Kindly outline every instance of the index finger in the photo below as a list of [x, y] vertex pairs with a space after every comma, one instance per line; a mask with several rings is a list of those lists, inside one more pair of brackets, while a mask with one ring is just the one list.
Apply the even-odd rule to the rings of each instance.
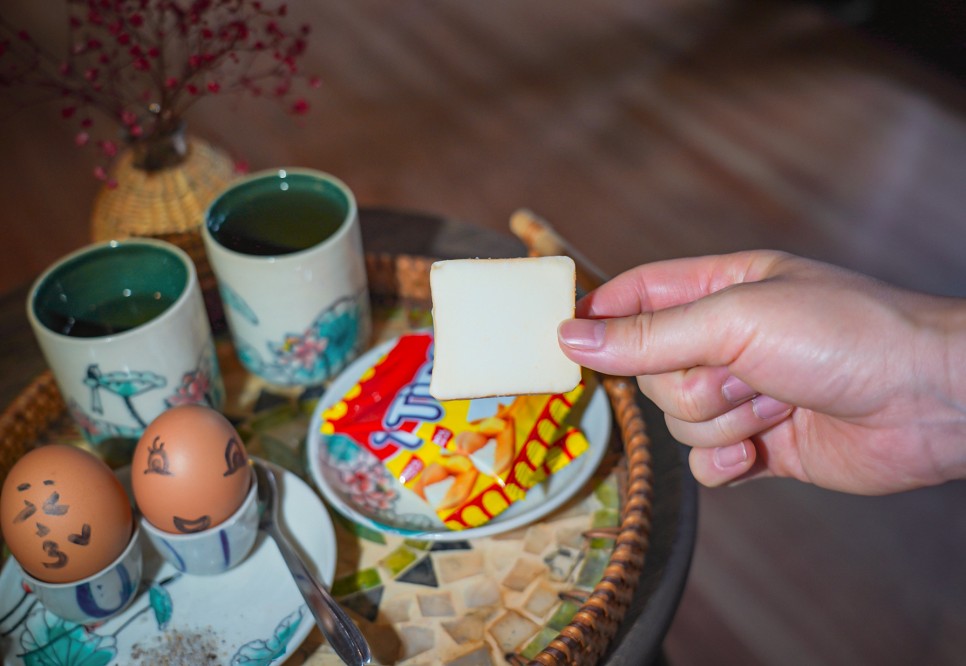
[[738, 253], [667, 260], [642, 265], [624, 272], [591, 292], [579, 301], [576, 307], [576, 317], [589, 319], [623, 317], [659, 310], [695, 301], [719, 290], [740, 283], [760, 280], [770, 274], [776, 263], [786, 256], [782, 253], [769, 251], [747, 251]]

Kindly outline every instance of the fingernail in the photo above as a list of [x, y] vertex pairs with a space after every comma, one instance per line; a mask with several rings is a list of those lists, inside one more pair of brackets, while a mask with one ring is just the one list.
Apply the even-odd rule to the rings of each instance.
[[790, 410], [792, 406], [766, 395], [761, 395], [752, 399], [752, 407], [753, 411], [758, 418], [762, 420], [768, 420], [780, 415]]
[[758, 394], [752, 387], [742, 380], [732, 375], [722, 385], [722, 393], [724, 398], [731, 404], [739, 404]]
[[558, 335], [562, 343], [572, 348], [582, 350], [597, 350], [603, 345], [606, 324], [602, 320], [570, 319], [562, 322], [558, 329]]
[[713, 460], [716, 467], [723, 470], [739, 466], [748, 460], [748, 454], [744, 443], [742, 442], [736, 444], [714, 448]]

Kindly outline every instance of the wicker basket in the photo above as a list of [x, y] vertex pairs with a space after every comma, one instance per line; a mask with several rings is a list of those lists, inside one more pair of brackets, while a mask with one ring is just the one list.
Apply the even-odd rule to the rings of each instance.
[[[637, 390], [634, 384], [625, 379], [605, 378], [603, 384], [609, 396], [624, 448], [621, 463], [621, 514], [619, 527], [605, 534], [594, 535], [615, 539], [615, 546], [602, 579], [584, 600], [570, 623], [529, 663], [550, 666], [566, 664], [592, 664], [597, 662], [615, 634], [633, 595], [648, 549], [651, 524], [652, 474], [650, 447], [642, 414], [636, 400]], [[45, 372], [35, 379], [0, 416], [0, 482], [15, 461], [34, 445], [43, 433], [66, 418], [64, 403], [49, 372]], [[424, 257], [368, 254], [366, 258], [371, 292], [374, 299], [425, 306], [429, 305], [429, 270], [432, 260]]]
[[237, 176], [232, 161], [228, 155], [200, 139], [187, 136], [185, 151], [182, 158], [171, 166], [150, 170], [137, 166], [136, 151], [129, 149], [119, 155], [112, 171], [115, 184], [102, 188], [94, 203], [91, 219], [91, 233], [94, 240], [107, 240], [138, 236], [149, 236], [197, 231], [202, 222], [206, 208], [217, 194]]

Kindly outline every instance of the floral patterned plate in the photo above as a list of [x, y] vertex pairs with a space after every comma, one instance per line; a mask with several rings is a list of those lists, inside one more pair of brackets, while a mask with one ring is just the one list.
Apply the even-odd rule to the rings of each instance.
[[[259, 666], [281, 663], [306, 637], [316, 625], [272, 540], [261, 534], [246, 561], [218, 577], [186, 576], [162, 561], [143, 534], [144, 578], [141, 591], [126, 611], [102, 625], [88, 628], [63, 620], [45, 610], [35, 596], [24, 589], [19, 565], [11, 556], [0, 573], [0, 647], [5, 665], [48, 664], [75, 666], [118, 664], [144, 666], [165, 663], [192, 664], [210, 663]], [[280, 476], [283, 523], [288, 533], [324, 581], [331, 583], [336, 565], [335, 536], [329, 515], [317, 494], [294, 474], [287, 472]]]
[[[581, 417], [580, 427], [591, 447], [566, 467], [528, 491], [524, 499], [516, 502], [484, 525], [459, 531], [448, 529], [424, 501], [394, 478], [376, 457], [346, 437], [321, 435], [322, 414], [351, 389], [362, 375], [397, 343], [394, 339], [374, 347], [351, 364], [337, 377], [316, 406], [308, 432], [307, 453], [309, 469], [313, 480], [327, 502], [344, 517], [362, 527], [415, 539], [435, 541], [459, 541], [503, 533], [538, 520], [556, 510], [577, 494], [597, 469], [607, 449], [611, 434], [611, 412], [605, 390], [597, 384]], [[497, 399], [473, 400], [472, 413], [484, 414], [495, 411]]]

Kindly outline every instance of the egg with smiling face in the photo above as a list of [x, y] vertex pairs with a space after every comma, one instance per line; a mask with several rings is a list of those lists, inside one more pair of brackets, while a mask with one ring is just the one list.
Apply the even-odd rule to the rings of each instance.
[[132, 488], [136, 503], [144, 518], [160, 530], [175, 534], [187, 534], [199, 532], [215, 527], [230, 517], [241, 505], [250, 488], [252, 473], [244, 445], [235, 428], [220, 412], [200, 405], [185, 405], [169, 409], [152, 421], [139, 440], [133, 455], [131, 467]]

